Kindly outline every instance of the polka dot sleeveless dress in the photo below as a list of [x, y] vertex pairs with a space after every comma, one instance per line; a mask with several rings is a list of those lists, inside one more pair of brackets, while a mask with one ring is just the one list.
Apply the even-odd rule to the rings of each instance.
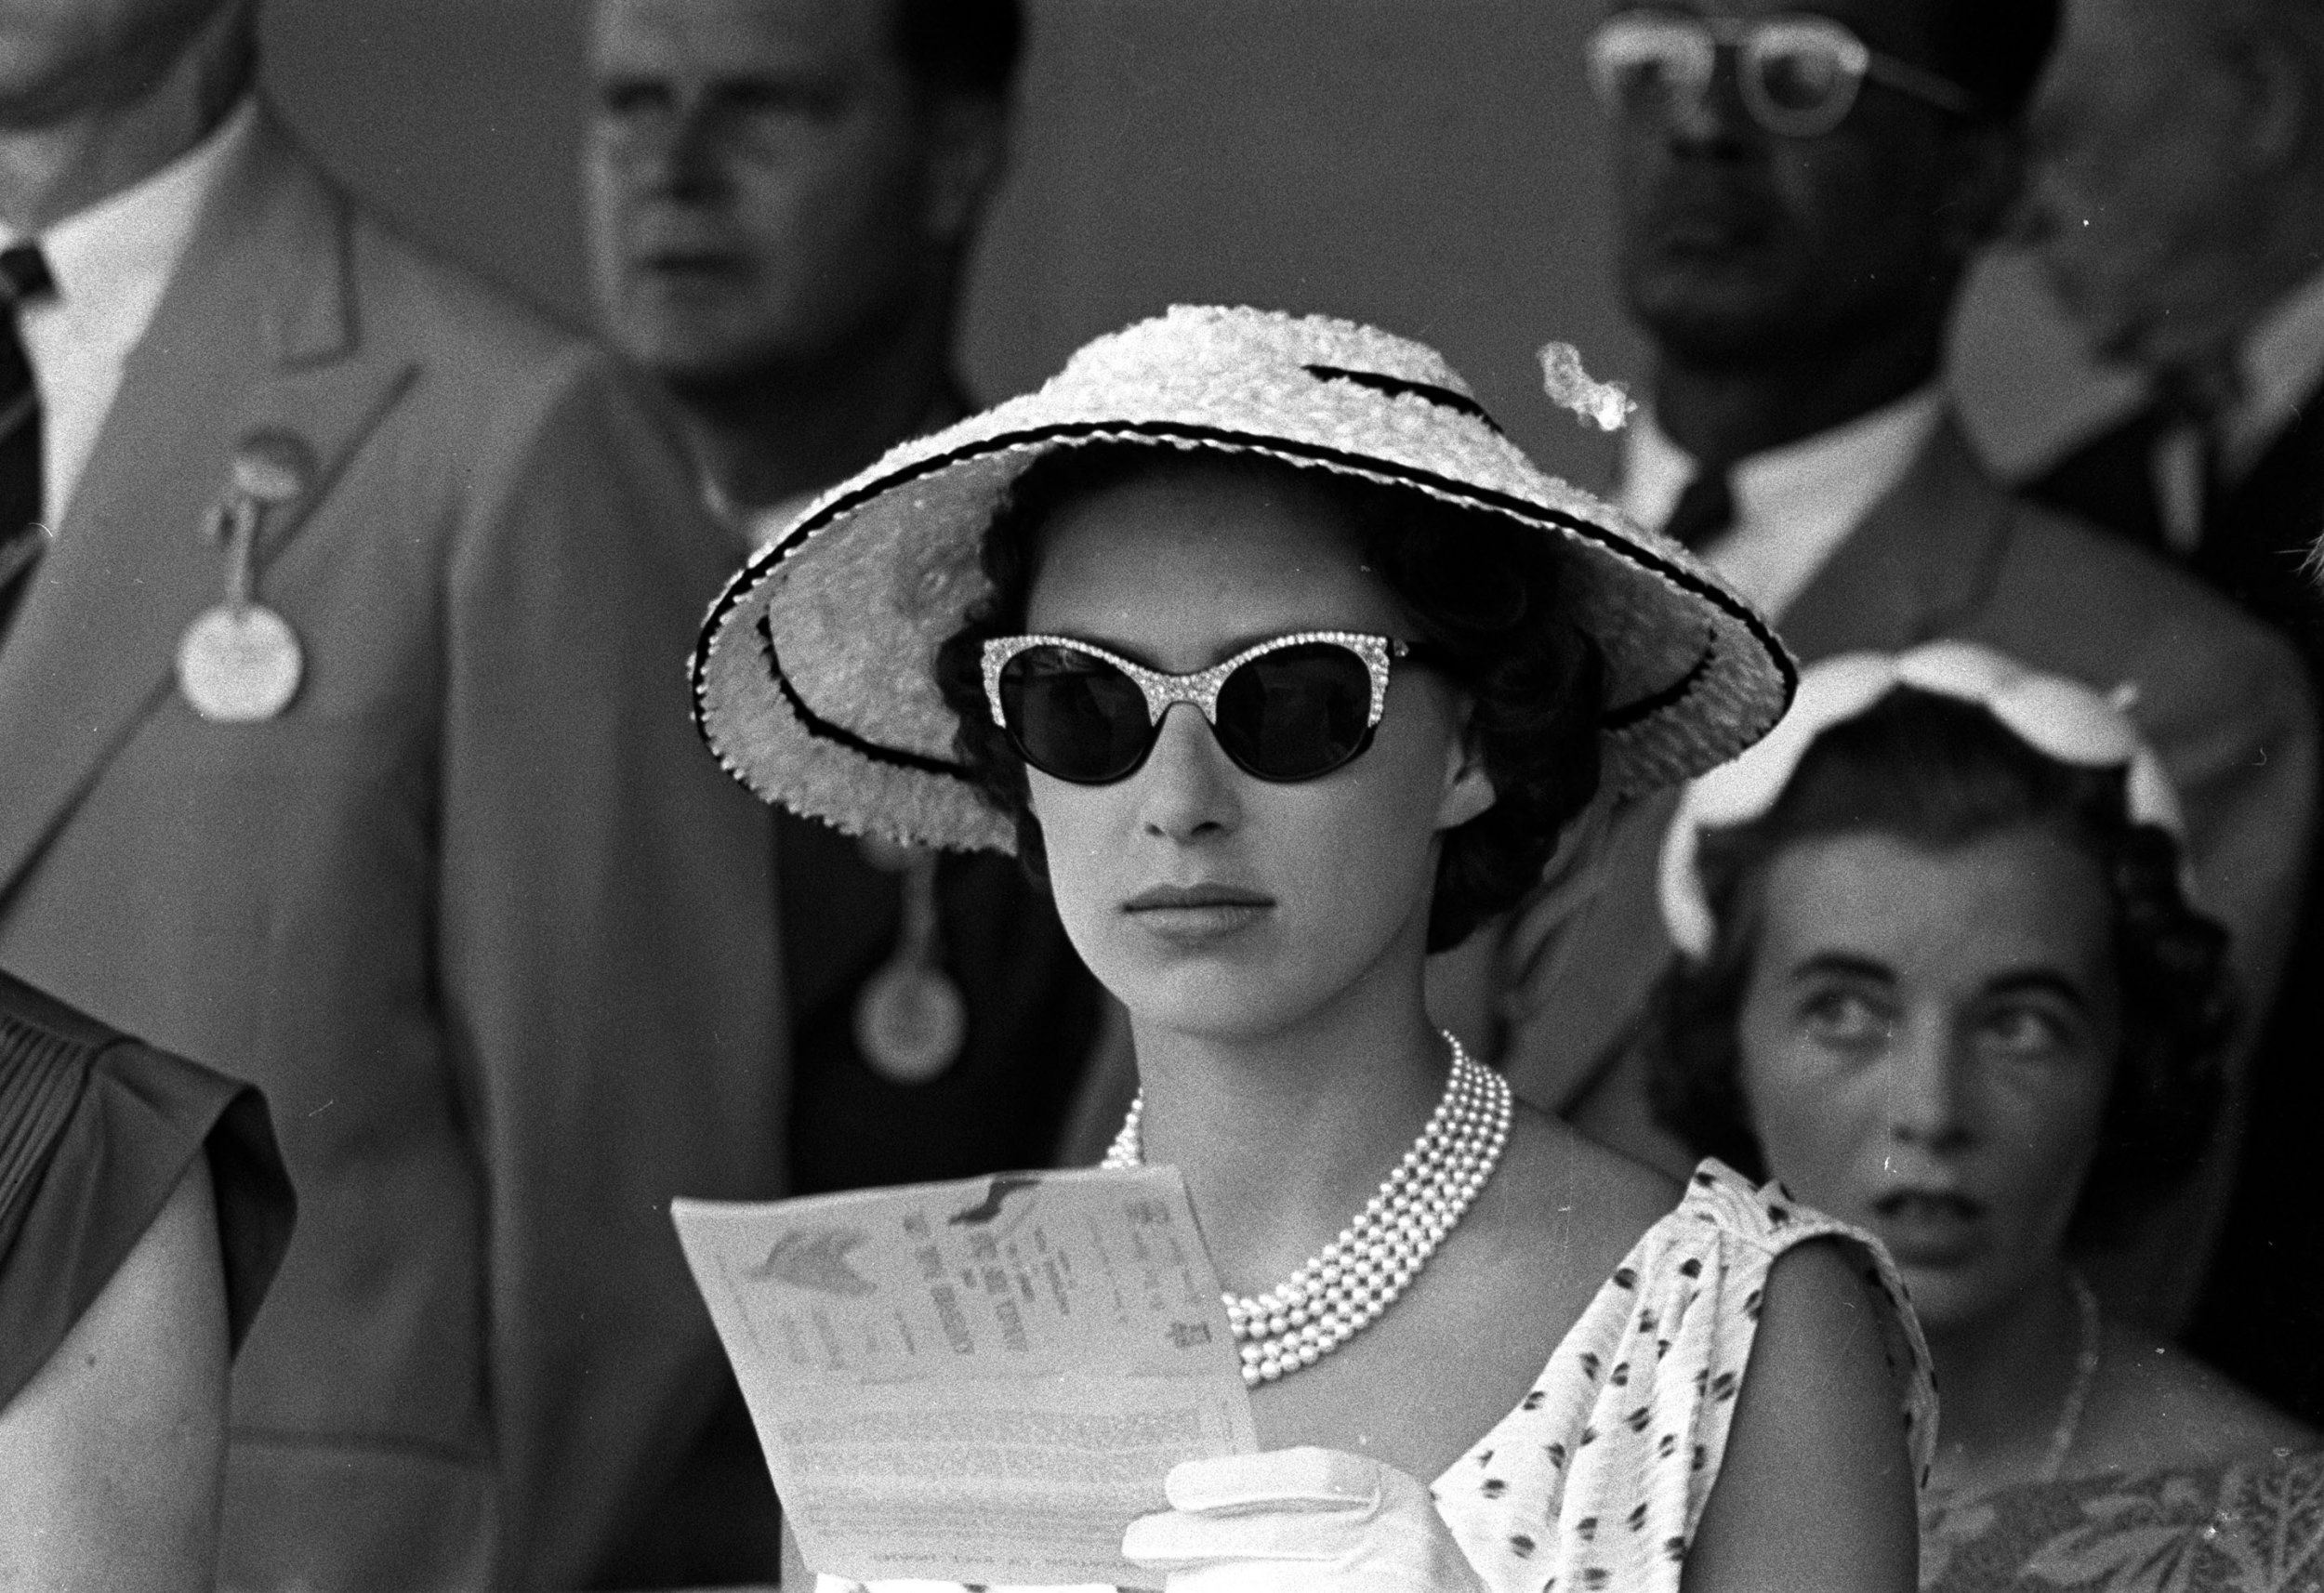
[[[1934, 1442], [1934, 1398], [1926, 1351], [1890, 1261], [1873, 1240], [1794, 1202], [1776, 1183], [1757, 1189], [1720, 1162], [1703, 1162], [1680, 1204], [1644, 1233], [1552, 1354], [1532, 1390], [1432, 1485], [1432, 1495], [1453, 1534], [1492, 1593], [1676, 1593], [1687, 1547], [1716, 1479], [1756, 1332], [1765, 1279], [1776, 1257], [1803, 1242], [1836, 1240], [1881, 1301], [1884, 1342], [1916, 1472], [1924, 1478]], [[857, 1584], [824, 1575], [817, 1593], [901, 1593], [957, 1586], [917, 1582]]]

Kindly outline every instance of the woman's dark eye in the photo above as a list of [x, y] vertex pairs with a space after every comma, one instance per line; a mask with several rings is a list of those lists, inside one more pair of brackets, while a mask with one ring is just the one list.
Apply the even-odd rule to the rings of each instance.
[[1979, 1028], [1988, 1047], [2005, 1057], [2034, 1060], [2051, 1056], [2072, 1048], [2079, 1027], [2060, 1015], [2040, 1007], [2028, 1005], [2006, 1007], [1987, 1014]]
[[1879, 1003], [1860, 992], [1847, 989], [1828, 989], [1812, 992], [1800, 1005], [1800, 1017], [1803, 1027], [1816, 1039], [1826, 1044], [1861, 1048], [1885, 1045], [1894, 1032], [1895, 1019], [1885, 1004]]

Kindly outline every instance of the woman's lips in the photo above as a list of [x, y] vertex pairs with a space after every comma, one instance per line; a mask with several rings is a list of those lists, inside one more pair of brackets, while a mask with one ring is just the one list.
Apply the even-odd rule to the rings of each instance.
[[1983, 1245], [1984, 1203], [1958, 1192], [1910, 1189], [1893, 1191], [1873, 1202], [1877, 1231], [1898, 1263], [1904, 1265], [1942, 1266], [1961, 1263]]
[[1189, 886], [1155, 886], [1124, 902], [1122, 911], [1148, 932], [1179, 944], [1196, 944], [1216, 940], [1248, 928], [1274, 907], [1273, 899], [1255, 891], [1213, 883]]

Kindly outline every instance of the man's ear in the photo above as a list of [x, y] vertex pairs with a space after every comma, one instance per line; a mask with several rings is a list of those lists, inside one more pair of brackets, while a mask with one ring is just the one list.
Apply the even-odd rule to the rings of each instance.
[[1453, 829], [1487, 811], [1499, 798], [1472, 733], [1466, 733], [1448, 755], [1446, 777], [1436, 816], [1436, 827], [1441, 831]]
[[967, 240], [1002, 174], [1008, 155], [1009, 107], [999, 96], [942, 91], [931, 96], [927, 108], [929, 122], [929, 153], [924, 198], [924, 227], [931, 241], [957, 244]]

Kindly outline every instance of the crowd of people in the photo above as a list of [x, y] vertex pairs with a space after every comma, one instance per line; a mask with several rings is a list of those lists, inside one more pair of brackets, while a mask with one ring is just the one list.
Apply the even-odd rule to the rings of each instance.
[[[1177, 1165], [1232, 1297], [1261, 1452], [1186, 1465], [1123, 1546], [1157, 1588], [2324, 1587], [2324, 1247], [2305, 1212], [2306, 1127], [2324, 1120], [2324, 885], [2317, 852], [2324, 534], [2324, 12], [2308, 0], [1720, 0], [1603, 8], [1585, 65], [1612, 135], [1613, 270], [1652, 362], [1604, 499], [1541, 473], [1427, 346], [1296, 307], [1179, 309], [1089, 345], [1043, 389], [984, 408], [954, 358], [965, 270], [1007, 159], [1026, 25], [1018, 0], [592, 0], [585, 182], [597, 325], [574, 331], [409, 242], [321, 168], [259, 86], [256, 0], [31, 0], [0, 9], [0, 1585], [114, 1590], [813, 1586], [795, 1543], [667, 1215], [673, 1196], [766, 1198], [1057, 1165]], [[2147, 377], [2145, 406], [2023, 482], [1982, 461], [1947, 396], [1945, 336], [1971, 265], [2002, 240], [2034, 251], [2093, 354]], [[1395, 1277], [1350, 1295], [1330, 1243], [1395, 1167], [1427, 1185]]]

